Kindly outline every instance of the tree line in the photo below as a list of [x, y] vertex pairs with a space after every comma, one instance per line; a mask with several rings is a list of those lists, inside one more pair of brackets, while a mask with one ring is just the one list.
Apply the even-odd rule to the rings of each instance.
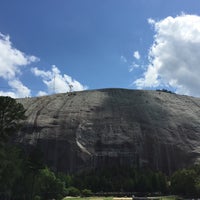
[[22, 105], [16, 102], [16, 100], [9, 97], [0, 97], [0, 199], [9, 200], [42, 200], [55, 199], [59, 200], [68, 195], [73, 196], [90, 196], [96, 194], [104, 194], [108, 192], [116, 192], [133, 193], [137, 195], [174, 194], [191, 197], [200, 196], [200, 165], [196, 165], [187, 169], [181, 169], [175, 172], [172, 176], [168, 177], [161, 172], [151, 170], [147, 168], [141, 169], [133, 167], [119, 167], [111, 168], [108, 166], [104, 168], [87, 171], [75, 174], [67, 174], [60, 172], [55, 172], [48, 167], [44, 165], [42, 155], [39, 149], [34, 148], [28, 153], [24, 151], [21, 147], [13, 144], [12, 139], [14, 135], [23, 125], [23, 120], [26, 119], [25, 110]]

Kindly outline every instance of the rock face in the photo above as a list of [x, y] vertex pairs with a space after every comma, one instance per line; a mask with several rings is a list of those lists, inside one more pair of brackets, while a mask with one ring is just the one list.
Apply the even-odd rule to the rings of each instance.
[[145, 91], [118, 89], [101, 89], [103, 90], [77, 92], [32, 98], [18, 99], [18, 102], [22, 103], [27, 110], [26, 114], [28, 117], [26, 121], [25, 126], [18, 135], [17, 142], [27, 146], [38, 146], [43, 153], [45, 162], [55, 170], [67, 172], [73, 172], [106, 166], [116, 166], [125, 165], [142, 167], [147, 166], [157, 170], [161, 170], [169, 174], [178, 168], [187, 166], [200, 160], [200, 99], [192, 97], [156, 91]]

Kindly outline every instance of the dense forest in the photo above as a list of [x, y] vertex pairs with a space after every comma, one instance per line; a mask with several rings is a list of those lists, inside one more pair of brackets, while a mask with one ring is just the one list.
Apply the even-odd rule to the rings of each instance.
[[94, 169], [90, 171], [73, 174], [67, 174], [59, 172], [56, 172], [44, 165], [42, 155], [39, 149], [35, 148], [28, 153], [24, 151], [21, 147], [13, 144], [12, 140], [15, 134], [23, 125], [23, 120], [26, 118], [23, 106], [10, 97], [0, 97], [0, 199], [11, 200], [33, 200], [61, 199], [65, 196], [80, 196], [103, 195], [113, 193], [111, 194], [123, 193], [139, 195], [151, 195], [174, 194], [190, 197], [194, 197], [200, 195], [200, 164], [187, 169], [181, 169], [175, 172], [170, 177], [158, 171], [153, 171], [147, 168], [141, 169], [134, 167], [119, 167], [111, 168], [108, 166], [101, 169]]

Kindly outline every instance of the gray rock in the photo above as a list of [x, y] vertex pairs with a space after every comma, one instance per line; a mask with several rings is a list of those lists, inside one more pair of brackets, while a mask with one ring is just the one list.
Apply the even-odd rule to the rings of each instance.
[[200, 161], [200, 99], [192, 97], [156, 91], [146, 91], [119, 89], [101, 89], [103, 90], [86, 91], [52, 95], [48, 96], [32, 98], [18, 99], [18, 102], [22, 103], [27, 110], [26, 115], [28, 116], [24, 127], [18, 135], [17, 142], [22, 144], [27, 147], [38, 146], [43, 152], [45, 162], [55, 170], [67, 172], [73, 172], [106, 166], [119, 166], [124, 165], [141, 167], [146, 166], [156, 170], [161, 170], [169, 174], [178, 168], [187, 166]]

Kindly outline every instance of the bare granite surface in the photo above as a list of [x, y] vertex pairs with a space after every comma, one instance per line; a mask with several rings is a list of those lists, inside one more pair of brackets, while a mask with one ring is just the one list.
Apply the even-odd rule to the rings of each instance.
[[24, 127], [18, 135], [17, 142], [27, 146], [37, 146], [42, 150], [45, 162], [55, 170], [67, 172], [75, 172], [88, 169], [115, 165], [119, 166], [124, 165], [141, 167], [146, 166], [150, 167], [156, 170], [161, 170], [169, 174], [178, 168], [187, 166], [193, 163], [198, 163], [200, 159], [200, 98], [197, 98], [157, 91], [128, 90], [124, 89], [104, 89], [98, 90], [58, 94], [49, 96], [19, 99], [17, 101], [23, 104], [26, 109], [27, 120]]

